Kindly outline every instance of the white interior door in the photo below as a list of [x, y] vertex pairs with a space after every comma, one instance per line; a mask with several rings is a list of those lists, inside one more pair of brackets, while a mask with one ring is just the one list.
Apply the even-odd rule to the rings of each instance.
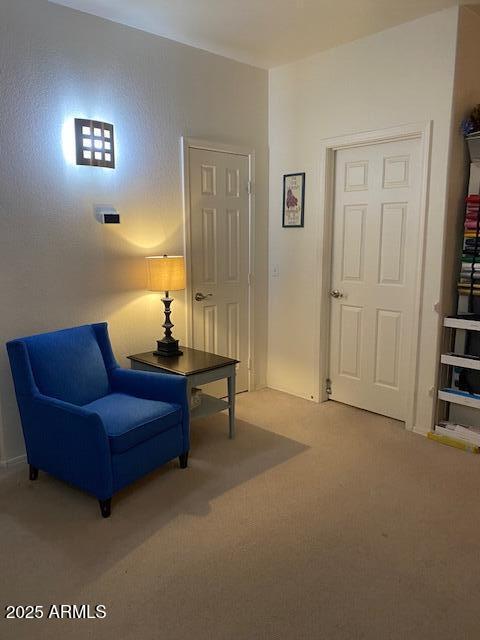
[[[249, 170], [249, 156], [190, 148], [189, 155], [191, 237], [193, 336], [192, 347], [241, 360], [237, 370], [237, 392], [248, 390], [249, 326], [249, 197], [248, 192]], [[226, 395], [224, 381], [208, 385], [208, 392], [220, 396]]]
[[331, 399], [405, 421], [408, 377], [414, 374], [409, 370], [418, 246], [421, 164], [420, 140], [413, 139], [336, 151], [333, 249], [332, 260], [330, 336], [330, 361]]

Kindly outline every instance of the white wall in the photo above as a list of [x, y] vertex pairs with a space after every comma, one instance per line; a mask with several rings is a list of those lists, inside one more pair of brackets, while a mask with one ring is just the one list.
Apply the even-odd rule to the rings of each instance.
[[[161, 303], [157, 295], [146, 293], [143, 257], [154, 252], [182, 253], [183, 243], [180, 160], [180, 135], [185, 135], [256, 148], [256, 355], [256, 383], [265, 383], [266, 355], [266, 316], [268, 76], [267, 72], [41, 0], [1, 0], [0, 15], [0, 343], [19, 336], [88, 322], [108, 320], [115, 353], [124, 365], [126, 354], [150, 349], [161, 334]], [[62, 151], [62, 124], [76, 116], [93, 118], [115, 123], [118, 168], [112, 170], [68, 165]], [[0, 349], [0, 406], [2, 461], [23, 455], [24, 449], [5, 348]], [[99, 226], [93, 214], [94, 202], [116, 205], [123, 218], [119, 227]], [[177, 337], [184, 337], [184, 297], [178, 294], [172, 317]]]
[[[316, 324], [317, 311], [314, 293], [320, 273], [316, 273], [317, 251], [322, 223], [320, 209], [321, 191], [320, 140], [350, 133], [387, 128], [407, 123], [433, 121], [432, 156], [427, 236], [425, 282], [422, 305], [420, 362], [415, 427], [421, 431], [428, 431], [432, 420], [433, 402], [429, 389], [435, 384], [437, 342], [439, 318], [433, 307], [440, 298], [447, 173], [458, 10], [453, 8], [316, 55], [302, 61], [271, 70], [269, 76], [270, 202], [269, 239], [270, 243], [268, 385], [306, 398], [319, 399], [315, 379], [318, 367], [313, 348], [320, 329]], [[305, 227], [301, 229], [281, 229], [282, 174], [306, 170], [306, 194]], [[272, 277], [273, 265], [279, 265], [279, 277]]]

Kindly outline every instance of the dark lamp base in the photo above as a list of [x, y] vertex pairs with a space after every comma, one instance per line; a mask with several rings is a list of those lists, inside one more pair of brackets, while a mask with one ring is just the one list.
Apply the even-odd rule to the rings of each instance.
[[152, 353], [158, 356], [176, 356], [183, 355], [183, 352], [179, 348], [179, 340], [171, 340], [167, 341], [164, 339], [157, 341], [157, 350]]
[[165, 323], [162, 325], [165, 330], [165, 334], [162, 340], [157, 340], [157, 350], [153, 352], [154, 355], [161, 356], [178, 356], [184, 354], [179, 348], [179, 341], [173, 338], [172, 331], [173, 325], [170, 320], [171, 311], [170, 307], [173, 299], [169, 297], [168, 291], [166, 291], [165, 296], [162, 300], [165, 308]]

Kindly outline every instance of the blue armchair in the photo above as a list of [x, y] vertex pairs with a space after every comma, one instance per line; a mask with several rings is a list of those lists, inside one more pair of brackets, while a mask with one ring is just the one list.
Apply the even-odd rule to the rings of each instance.
[[189, 410], [185, 378], [181, 376], [135, 371], [120, 368], [113, 355], [106, 322], [13, 340], [7, 344], [30, 468], [30, 480], [36, 480], [41, 469], [98, 497], [103, 518], [110, 515], [112, 494], [166, 462], [179, 456], [182, 469], [187, 466], [189, 446]]

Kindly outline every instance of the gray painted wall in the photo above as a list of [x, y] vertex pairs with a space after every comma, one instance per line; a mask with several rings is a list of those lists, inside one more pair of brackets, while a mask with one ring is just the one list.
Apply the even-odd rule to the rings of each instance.
[[[158, 295], [146, 293], [143, 256], [156, 252], [183, 253], [180, 136], [187, 135], [256, 148], [256, 318], [255, 323], [256, 385], [265, 383], [266, 329], [268, 72], [41, 0], [0, 0], [0, 350], [0, 408], [2, 460], [13, 459], [25, 453], [4, 345], [9, 338], [95, 321], [108, 320], [115, 354], [124, 365], [126, 354], [151, 348], [161, 331], [161, 304]], [[114, 170], [75, 166], [66, 161], [62, 146], [62, 125], [75, 116], [96, 118], [115, 123], [118, 167]], [[94, 218], [93, 204], [104, 203], [115, 205], [123, 217], [119, 227], [100, 226]], [[183, 293], [178, 293], [173, 315], [177, 337], [184, 337], [185, 310]]]

